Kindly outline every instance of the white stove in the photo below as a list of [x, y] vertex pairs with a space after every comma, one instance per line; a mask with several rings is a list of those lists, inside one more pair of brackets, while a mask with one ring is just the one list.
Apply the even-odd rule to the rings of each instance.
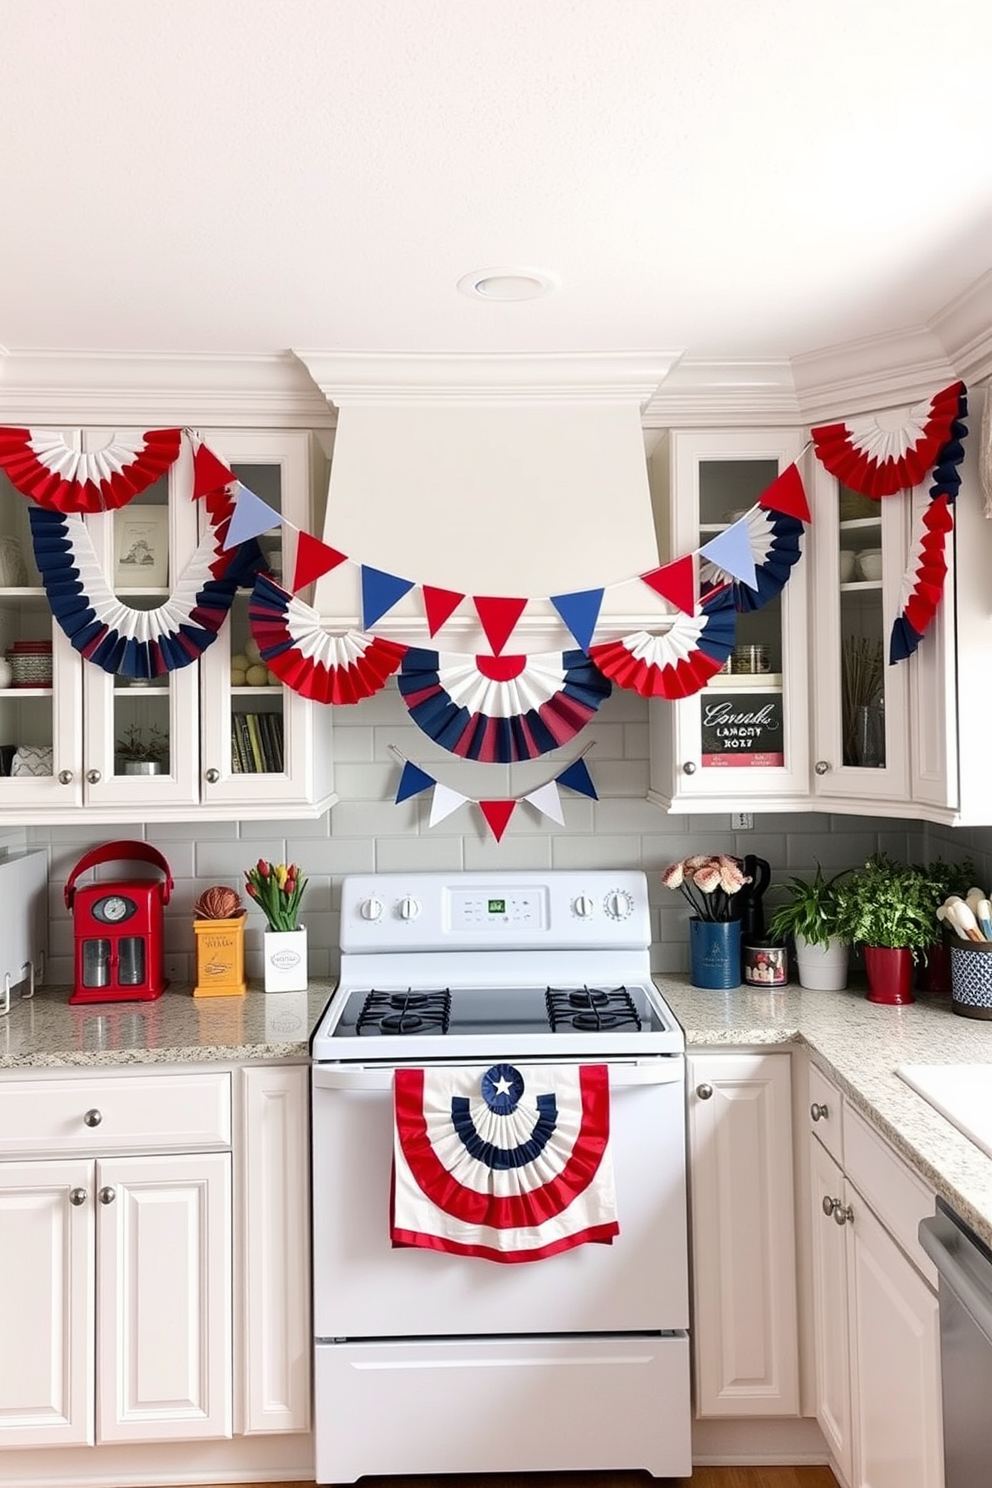
[[[644, 874], [595, 872], [354, 876], [343, 881], [340, 983], [312, 1041], [316, 1481], [346, 1483], [364, 1475], [645, 1469], [662, 1478], [691, 1472], [685, 1162], [684, 1033], [650, 979], [650, 910]], [[428, 1079], [433, 1068], [440, 1077], [542, 1082], [604, 1077], [608, 1088], [609, 1140], [619, 1232], [609, 1243], [586, 1243], [526, 1264], [496, 1264], [477, 1255], [397, 1246], [390, 1229], [400, 1087]]]

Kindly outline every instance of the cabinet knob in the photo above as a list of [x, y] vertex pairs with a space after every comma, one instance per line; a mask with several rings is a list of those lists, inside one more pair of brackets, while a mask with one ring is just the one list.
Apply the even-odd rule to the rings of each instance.
[[86, 772], [86, 779], [89, 784], [94, 785], [100, 783], [101, 779], [101, 772], [95, 769], [91, 769]]
[[205, 773], [205, 778], [208, 784], [216, 784], [220, 778], [220, 771], [215, 768], [208, 768]]
[[58, 780], [61, 785], [66, 786], [72, 783], [74, 776], [71, 770], [64, 769], [59, 772], [58, 776]]
[[810, 1106], [810, 1115], [813, 1122], [817, 1122], [822, 1119], [826, 1120], [829, 1115], [829, 1110], [826, 1104], [814, 1103]]
[[84, 1113], [83, 1122], [87, 1127], [94, 1128], [100, 1125], [103, 1119], [101, 1110], [95, 1108], [91, 1108]]
[[833, 1218], [840, 1227], [847, 1223], [853, 1223], [854, 1218], [853, 1209], [850, 1205], [844, 1207], [837, 1200], [833, 1209]]
[[702, 1100], [707, 1100], [713, 1097], [713, 1087], [707, 1083], [701, 1083], [696, 1090], [697, 1096]]
[[69, 1193], [69, 1198], [70, 1204], [77, 1207], [84, 1204], [87, 1197], [87, 1193], [85, 1189], [80, 1187], [73, 1187]]
[[814, 766], [814, 771], [818, 776], [822, 776], [829, 772], [830, 768], [829, 762], [822, 760], [817, 760]]
[[840, 1206], [840, 1200], [832, 1197], [828, 1195], [824, 1195], [821, 1206], [825, 1216], [831, 1217]]
[[106, 1205], [113, 1203], [116, 1197], [116, 1191], [114, 1187], [108, 1185], [100, 1188], [98, 1195], [101, 1204]]
[[683, 764], [682, 769], [683, 773], [687, 775], [692, 775], [696, 773], [697, 767], [695, 763], [691, 761], [687, 761]]

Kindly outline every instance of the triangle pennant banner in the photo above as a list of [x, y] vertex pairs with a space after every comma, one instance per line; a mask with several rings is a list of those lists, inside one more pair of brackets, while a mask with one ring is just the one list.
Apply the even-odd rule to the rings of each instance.
[[707, 559], [724, 572], [752, 588], [756, 586], [756, 572], [746, 519], [742, 519], [728, 527], [699, 550], [700, 556]]
[[806, 523], [812, 523], [812, 516], [801, 474], [796, 463], [792, 462], [766, 489], [757, 503], [760, 507], [794, 517]]
[[429, 820], [429, 826], [433, 827], [457, 810], [468, 798], [437, 781], [434, 788]]
[[282, 516], [269, 506], [243, 485], [238, 484], [234, 509], [223, 545], [222, 551], [226, 551], [282, 524]]
[[422, 769], [410, 761], [405, 760], [394, 803], [398, 804], [436, 785], [435, 779]]
[[423, 584], [422, 589], [429, 634], [433, 638], [437, 631], [448, 619], [464, 598], [464, 594]]
[[361, 565], [361, 578], [363, 614], [363, 629], [368, 630], [414, 586], [414, 582], [373, 568]]
[[193, 459], [193, 486], [192, 499], [195, 500], [235, 482], [236, 476], [202, 441], [194, 450]]
[[589, 771], [583, 759], [579, 758], [566, 768], [562, 773], [557, 776], [557, 783], [563, 785], [576, 792], [595, 800], [599, 799]]
[[534, 806], [545, 816], [553, 820], [560, 825], [564, 825], [564, 817], [560, 794], [556, 781], [550, 781], [527, 795], [523, 798]]
[[473, 600], [479, 619], [493, 653], [499, 655], [510, 636], [527, 603], [527, 599], [513, 598], [474, 596]]
[[694, 558], [691, 554], [640, 576], [645, 583], [663, 598], [687, 614], [694, 615], [696, 599], [696, 582]]
[[478, 804], [497, 842], [501, 840], [517, 803], [514, 799], [501, 799], [499, 800], [480, 800]]
[[551, 596], [551, 602], [581, 649], [588, 652], [599, 616], [604, 593], [603, 587], [591, 590]]
[[296, 559], [292, 589], [294, 594], [347, 560], [347, 555], [331, 547], [304, 530], [299, 530]]

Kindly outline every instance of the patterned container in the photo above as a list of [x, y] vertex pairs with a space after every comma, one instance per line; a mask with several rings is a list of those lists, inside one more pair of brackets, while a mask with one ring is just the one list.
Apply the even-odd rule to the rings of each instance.
[[17, 641], [12, 645], [7, 654], [13, 673], [13, 687], [19, 688], [51, 686], [53, 678], [53, 668], [52, 645], [51, 641]]
[[963, 942], [950, 945], [952, 1012], [978, 1019], [992, 1020], [992, 943]]

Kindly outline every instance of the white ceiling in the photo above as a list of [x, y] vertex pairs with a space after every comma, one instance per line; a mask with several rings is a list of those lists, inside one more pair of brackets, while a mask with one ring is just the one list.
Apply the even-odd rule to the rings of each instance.
[[[992, 266], [991, 7], [987, 0], [404, 0], [0, 0], [0, 345], [13, 353], [29, 350], [267, 354], [300, 347], [336, 352], [668, 352], [698, 358], [791, 357], [840, 343], [920, 328]], [[561, 280], [558, 292], [531, 303], [496, 304], [470, 300], [455, 289], [462, 274], [492, 265], [547, 269]]]

